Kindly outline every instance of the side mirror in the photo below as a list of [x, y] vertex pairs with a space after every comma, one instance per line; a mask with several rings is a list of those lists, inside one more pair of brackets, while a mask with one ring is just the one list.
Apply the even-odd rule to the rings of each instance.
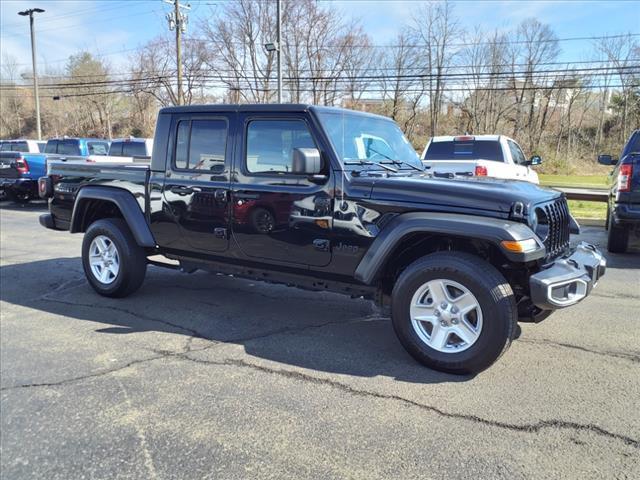
[[617, 159], [615, 159], [609, 154], [599, 154], [597, 158], [598, 163], [600, 164], [609, 166], [614, 165], [617, 163]]
[[320, 152], [314, 148], [294, 148], [292, 156], [292, 173], [300, 175], [319, 175], [322, 169], [322, 165]]
[[538, 155], [533, 155], [530, 159], [528, 163], [530, 165], [540, 165], [542, 162], [542, 158]]

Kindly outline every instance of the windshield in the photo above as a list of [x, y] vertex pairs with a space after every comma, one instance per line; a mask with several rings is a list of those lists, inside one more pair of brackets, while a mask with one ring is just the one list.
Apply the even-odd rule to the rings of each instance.
[[339, 112], [317, 112], [318, 116], [338, 156], [342, 163], [350, 161], [363, 161], [386, 164], [395, 161], [405, 162], [422, 170], [422, 164], [417, 154], [396, 123], [390, 120], [369, 116]]

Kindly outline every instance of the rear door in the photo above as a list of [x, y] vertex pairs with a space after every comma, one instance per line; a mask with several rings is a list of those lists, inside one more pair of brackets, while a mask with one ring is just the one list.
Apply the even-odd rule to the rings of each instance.
[[170, 247], [179, 250], [216, 254], [228, 250], [230, 164], [233, 153], [232, 142], [228, 140], [233, 133], [235, 112], [216, 114], [175, 114], [172, 120], [165, 180], [163, 194], [165, 210], [180, 227], [180, 240]]

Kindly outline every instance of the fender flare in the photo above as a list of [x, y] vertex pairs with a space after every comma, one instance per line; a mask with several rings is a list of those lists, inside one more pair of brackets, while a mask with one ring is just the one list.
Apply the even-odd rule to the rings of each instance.
[[76, 196], [70, 223], [70, 233], [76, 233], [85, 231], [81, 227], [83, 203], [89, 200], [98, 200], [110, 202], [116, 205], [122, 214], [136, 241], [142, 247], [155, 247], [156, 243], [152, 233], [141, 209], [138, 203], [132, 194], [126, 190], [114, 187], [87, 186], [80, 189]]
[[[398, 215], [387, 224], [376, 238], [358, 265], [354, 275], [356, 279], [368, 285], [377, 280], [389, 257], [404, 238], [413, 233], [419, 232], [449, 235], [453, 236], [487, 241], [496, 246], [510, 261], [519, 262], [527, 262], [543, 258], [546, 253], [546, 249], [531, 229], [525, 224], [507, 220], [461, 214], [454, 214], [430, 212], [417, 212]], [[501, 247], [501, 241], [517, 241], [530, 239], [535, 238], [539, 248], [532, 252], [522, 253], [509, 252]]]

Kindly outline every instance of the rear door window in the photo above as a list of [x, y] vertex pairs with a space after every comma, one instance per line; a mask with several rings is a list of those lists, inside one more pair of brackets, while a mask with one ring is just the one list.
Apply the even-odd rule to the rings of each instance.
[[478, 140], [474, 141], [443, 141], [431, 142], [426, 152], [424, 160], [475, 160], [504, 161], [502, 150], [498, 141], [483, 141]]
[[[174, 167], [178, 169], [205, 171], [212, 171], [224, 166], [227, 137], [227, 121], [222, 119], [198, 119], [194, 120], [183, 120], [178, 123], [174, 163]], [[139, 144], [144, 150], [144, 143]]]

